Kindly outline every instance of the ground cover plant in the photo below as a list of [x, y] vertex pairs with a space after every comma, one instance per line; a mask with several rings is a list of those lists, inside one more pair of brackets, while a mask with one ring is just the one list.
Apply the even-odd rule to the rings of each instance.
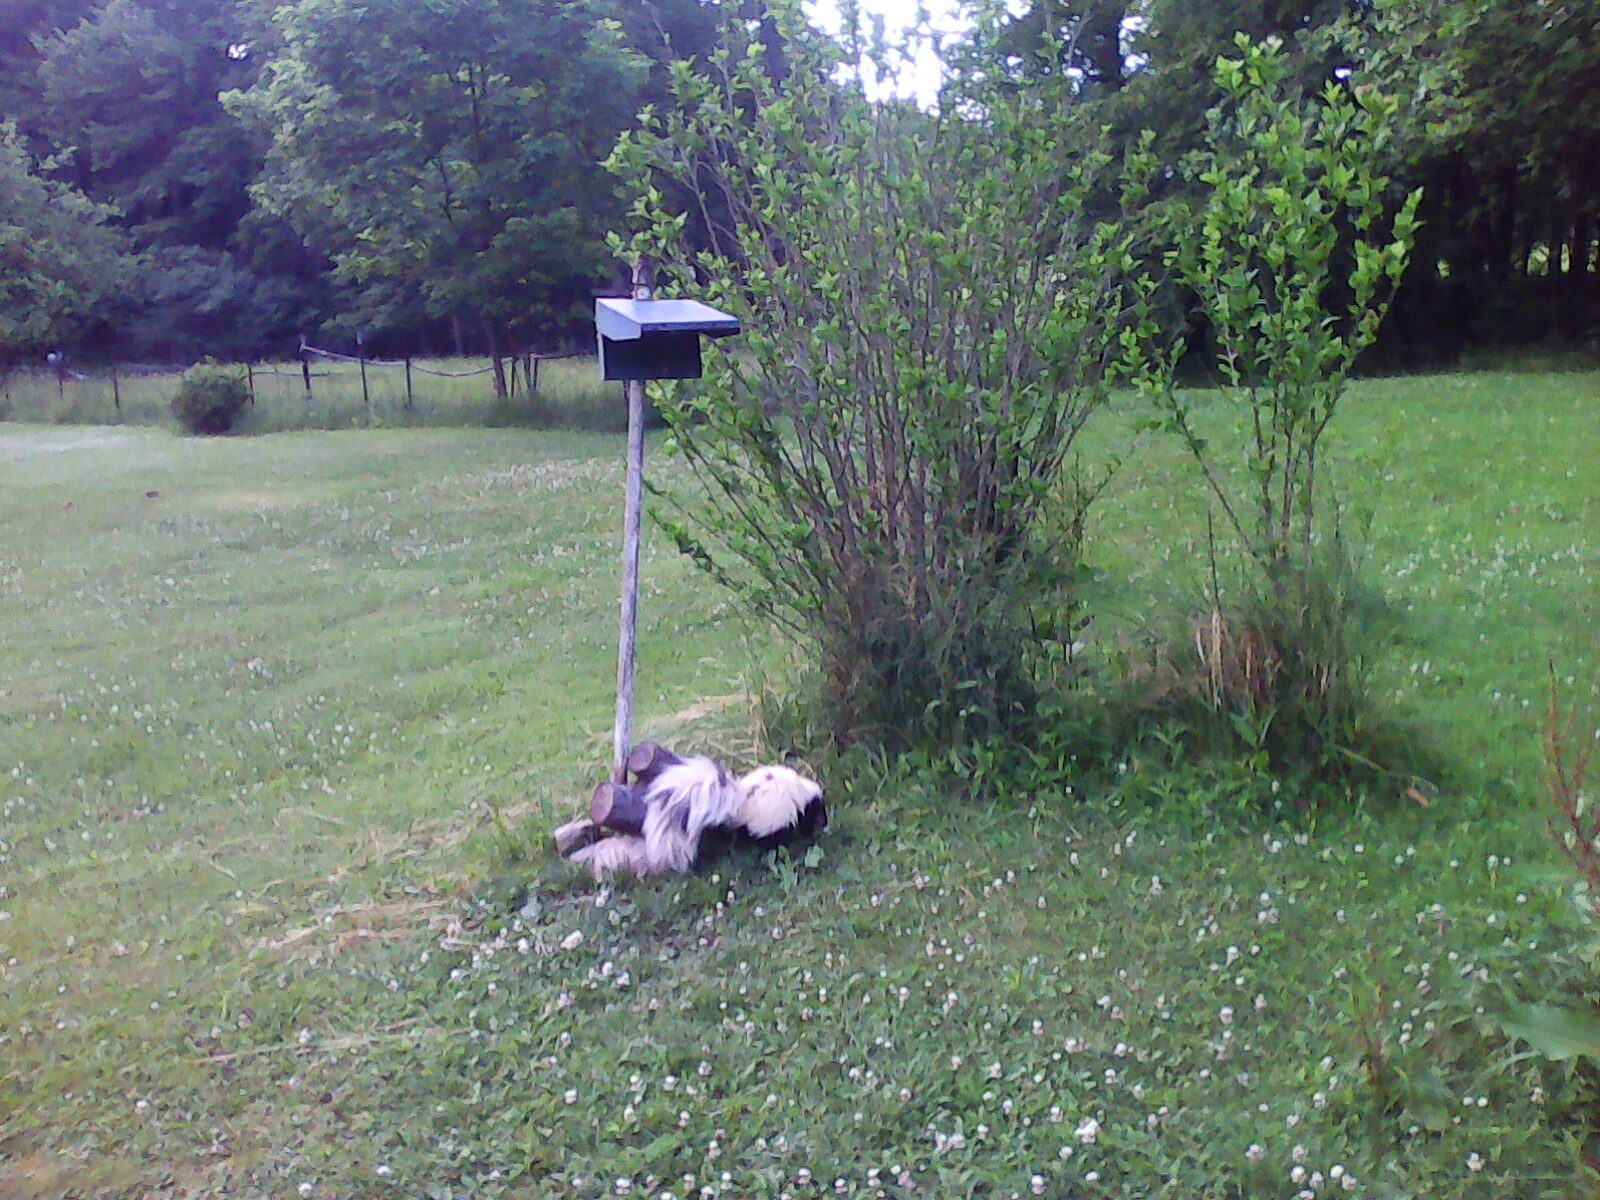
[[[0, 438], [0, 1161], [0, 1194], [51, 1196], [877, 1196], [1577, 1197], [1595, 1194], [1593, 1064], [1547, 1058], [1500, 1028], [1514, 1004], [1594, 991], [1583, 915], [1538, 805], [1547, 657], [1572, 708], [1596, 702], [1593, 455], [1600, 377], [1580, 374], [1427, 376], [1354, 385], [1335, 437], [1352, 505], [1372, 508], [1368, 553], [1402, 635], [1374, 684], [1448, 769], [1365, 795], [1345, 814], [1298, 812], [1295, 785], [1254, 768], [1174, 771], [1153, 749], [1026, 793], [993, 791], [968, 757], [957, 772], [858, 758], [823, 764], [836, 822], [812, 856], [601, 890], [549, 859], [541, 835], [586, 799], [609, 732], [620, 445], [606, 437], [405, 429], [186, 440], [151, 430], [5, 427]], [[747, 764], [783, 748], [756, 744], [744, 684], [783, 677], [783, 657], [657, 537], [646, 541], [640, 730]], [[1109, 663], [1163, 610], [1205, 588], [1205, 530], [1174, 444], [1152, 440], [1098, 505], [1086, 552], [1100, 570], [1088, 655]], [[1227, 408], [1194, 397], [1205, 421], [1227, 422]]]

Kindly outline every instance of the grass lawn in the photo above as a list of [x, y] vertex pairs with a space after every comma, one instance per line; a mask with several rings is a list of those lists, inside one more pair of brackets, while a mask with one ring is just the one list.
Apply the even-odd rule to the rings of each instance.
[[[1020, 797], [853, 759], [829, 769], [835, 825], [806, 862], [736, 862], [713, 874], [599, 890], [546, 856], [544, 833], [583, 805], [609, 754], [622, 447], [614, 437], [520, 431], [368, 430], [197, 440], [142, 428], [0, 427], [0, 1196], [862, 1196], [1577, 1197], [1597, 1194], [1595, 1075], [1577, 1059], [1551, 1063], [1500, 1031], [1507, 1008], [1584, 978], [1585, 928], [1538, 812], [1538, 729], [1548, 655], [1576, 704], [1600, 712], [1596, 598], [1600, 377], [1478, 374], [1370, 382], [1355, 389], [1337, 437], [1352, 508], [1370, 507], [1369, 568], [1400, 616], [1401, 643], [1378, 668], [1384, 697], [1429, 743], [1428, 808], [1374, 794], [1348, 814], [1230, 823], [1226, 773], [1159, 778], [1136, 759], [1108, 778]], [[746, 764], [763, 757], [748, 697], [782, 660], [684, 560], [646, 539], [638, 731]], [[1104, 639], [1141, 626], [1204, 574], [1203, 509], [1177, 455], [1150, 444], [1105, 497], [1095, 535]]]

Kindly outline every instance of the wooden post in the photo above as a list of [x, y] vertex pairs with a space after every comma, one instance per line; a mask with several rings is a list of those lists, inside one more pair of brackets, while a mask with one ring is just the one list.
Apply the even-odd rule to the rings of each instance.
[[370, 397], [368, 385], [364, 332], [358, 331], [356, 335], [364, 409], [366, 416], [370, 421]]
[[247, 388], [250, 404], [254, 406], [256, 399], [253, 365], [253, 360], [247, 360], [246, 364], [247, 376]]
[[299, 351], [301, 363], [307, 415], [314, 412], [314, 403], [311, 368], [310, 363], [311, 355], [303, 334], [302, 336]]
[[412, 360], [409, 354], [404, 358], [406, 398], [405, 406], [408, 411], [412, 411], [414, 404], [412, 374]]
[[[644, 444], [643, 416], [644, 381], [630, 380], [625, 383], [628, 411], [625, 506], [622, 556], [623, 578], [621, 597], [616, 709], [614, 729], [614, 778], [619, 782], [624, 779], [628, 757], [633, 695]], [[632, 298], [636, 300], [652, 299], [651, 271], [648, 259], [641, 255], [634, 263], [632, 277]]]
[[111, 366], [111, 378], [115, 411], [120, 421], [122, 407], [120, 397], [120, 390], [117, 366], [114, 360]]

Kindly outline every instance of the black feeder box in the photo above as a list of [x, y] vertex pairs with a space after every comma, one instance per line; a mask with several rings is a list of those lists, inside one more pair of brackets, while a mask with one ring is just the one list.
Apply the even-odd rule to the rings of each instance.
[[595, 318], [603, 380], [692, 379], [702, 376], [700, 337], [727, 337], [741, 332], [738, 319], [697, 301], [682, 299], [647, 300], [597, 299]]

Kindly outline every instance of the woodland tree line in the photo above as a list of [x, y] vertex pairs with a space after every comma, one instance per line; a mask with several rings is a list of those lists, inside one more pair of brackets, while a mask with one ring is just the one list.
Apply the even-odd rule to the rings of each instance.
[[[372, 353], [527, 351], [586, 336], [590, 297], [615, 277], [605, 235], [624, 221], [620, 187], [603, 162], [644, 106], [672, 107], [671, 75], [706, 61], [731, 33], [756, 40], [771, 78], [789, 71], [788, 38], [757, 0], [0, 0], [0, 365], [35, 362], [57, 347], [79, 360], [168, 361], [286, 355], [302, 336], [348, 346], [360, 331]], [[1040, 80], [1067, 80], [1099, 153], [1152, 155], [1159, 165], [1151, 205], [1192, 204], [1180, 165], [1203, 145], [1207, 111], [1221, 98], [1212, 69], [1242, 31], [1254, 42], [1277, 36], [1300, 87], [1376, 88], [1398, 99], [1381, 166], [1397, 195], [1424, 188], [1416, 249], [1375, 355], [1391, 366], [1449, 362], [1467, 347], [1592, 344], [1600, 329], [1600, 6], [1589, 0], [1036, 0], [1021, 16], [995, 5], [966, 38], [942, 45], [951, 69], [1023, 89]], [[1193, 310], [1173, 284], [1172, 313]]]

